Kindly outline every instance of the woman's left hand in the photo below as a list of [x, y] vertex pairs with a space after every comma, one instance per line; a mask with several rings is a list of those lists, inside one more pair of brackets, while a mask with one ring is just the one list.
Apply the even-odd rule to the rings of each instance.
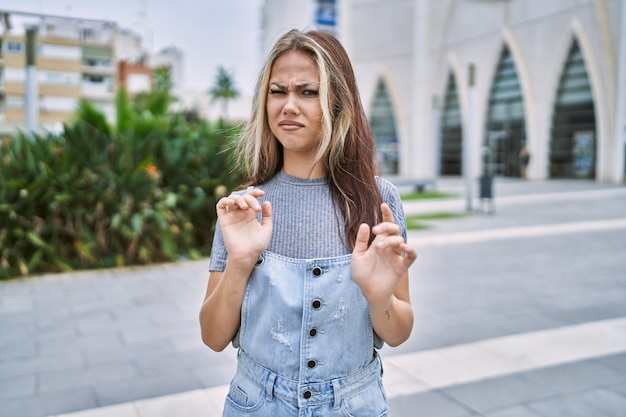
[[400, 234], [400, 228], [394, 221], [393, 214], [387, 204], [383, 203], [381, 207], [383, 222], [373, 227], [372, 232], [376, 237], [368, 248], [368, 242], [371, 230], [367, 224], [362, 224], [359, 229], [352, 255], [352, 279], [360, 288], [369, 303], [385, 302], [393, 295], [400, 281], [407, 273], [409, 268], [417, 257], [416, 251], [405, 243], [404, 239]]

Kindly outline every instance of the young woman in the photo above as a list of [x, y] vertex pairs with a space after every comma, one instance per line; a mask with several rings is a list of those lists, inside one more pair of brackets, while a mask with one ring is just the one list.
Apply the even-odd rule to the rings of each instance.
[[211, 257], [209, 283], [200, 315], [203, 342], [218, 352], [231, 343], [238, 349], [238, 368], [225, 403], [224, 416], [387, 416], [388, 406], [382, 383], [382, 370], [377, 351], [384, 342], [396, 347], [409, 337], [414, 320], [409, 298], [408, 269], [418, 255], [407, 243], [404, 214], [396, 187], [376, 176], [374, 142], [360, 101], [351, 63], [342, 45], [326, 32], [292, 30], [280, 38], [271, 50], [257, 83], [251, 117], [237, 145], [238, 160], [248, 176], [247, 189], [217, 201], [218, 224]]

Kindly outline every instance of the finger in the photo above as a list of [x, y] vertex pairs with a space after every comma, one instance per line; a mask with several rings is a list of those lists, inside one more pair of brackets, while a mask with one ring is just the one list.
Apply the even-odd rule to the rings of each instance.
[[414, 248], [408, 245], [404, 245], [404, 253], [403, 262], [404, 266], [408, 269], [411, 265], [417, 258], [417, 253]]
[[375, 242], [377, 248], [382, 250], [386, 249], [390, 249], [399, 254], [403, 253], [405, 244], [404, 237], [397, 235], [393, 235], [378, 239]]
[[271, 226], [272, 224], [272, 211], [271, 202], [267, 201], [263, 203], [262, 208], [262, 217], [261, 224], [264, 226]]
[[247, 193], [257, 198], [261, 197], [265, 195], [265, 192], [261, 189], [255, 188], [251, 190]]
[[383, 222], [375, 226], [372, 230], [372, 232], [376, 235], [398, 235], [400, 231], [400, 230], [399, 226], [394, 223], [387, 222]]
[[235, 201], [228, 197], [224, 197], [220, 199], [216, 205], [216, 208], [218, 215], [224, 214], [228, 213], [229, 208], [230, 206], [231, 208]]
[[261, 205], [258, 200], [255, 196], [249, 193], [243, 195], [243, 199], [246, 203], [246, 207], [240, 207], [243, 208], [250, 208], [256, 211], [261, 211]]
[[367, 252], [370, 233], [368, 224], [363, 223], [365, 224], [361, 224], [358, 230], [355, 242], [354, 253], [362, 253]]
[[381, 203], [381, 207], [383, 222], [386, 222], [395, 223], [395, 220], [393, 216], [393, 213], [390, 208], [386, 203]]

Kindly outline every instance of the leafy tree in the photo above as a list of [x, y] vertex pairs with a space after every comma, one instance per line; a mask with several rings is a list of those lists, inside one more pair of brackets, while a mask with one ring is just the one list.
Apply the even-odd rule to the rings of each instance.
[[227, 119], [228, 113], [228, 102], [239, 97], [239, 92], [235, 86], [233, 77], [225, 68], [220, 66], [215, 78], [215, 85], [208, 91], [212, 95], [213, 101], [220, 100], [222, 104], [222, 118], [223, 120]]

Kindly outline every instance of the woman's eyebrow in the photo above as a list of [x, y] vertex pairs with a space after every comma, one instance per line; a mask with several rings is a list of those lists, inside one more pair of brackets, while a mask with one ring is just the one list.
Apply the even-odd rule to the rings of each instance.
[[[293, 87], [297, 89], [299, 89], [311, 87], [317, 87], [321, 84], [318, 82], [301, 82], [299, 83], [292, 83]], [[270, 82], [270, 86], [273, 87], [281, 89], [285, 89], [286, 87], [285, 85], [279, 82]]]

